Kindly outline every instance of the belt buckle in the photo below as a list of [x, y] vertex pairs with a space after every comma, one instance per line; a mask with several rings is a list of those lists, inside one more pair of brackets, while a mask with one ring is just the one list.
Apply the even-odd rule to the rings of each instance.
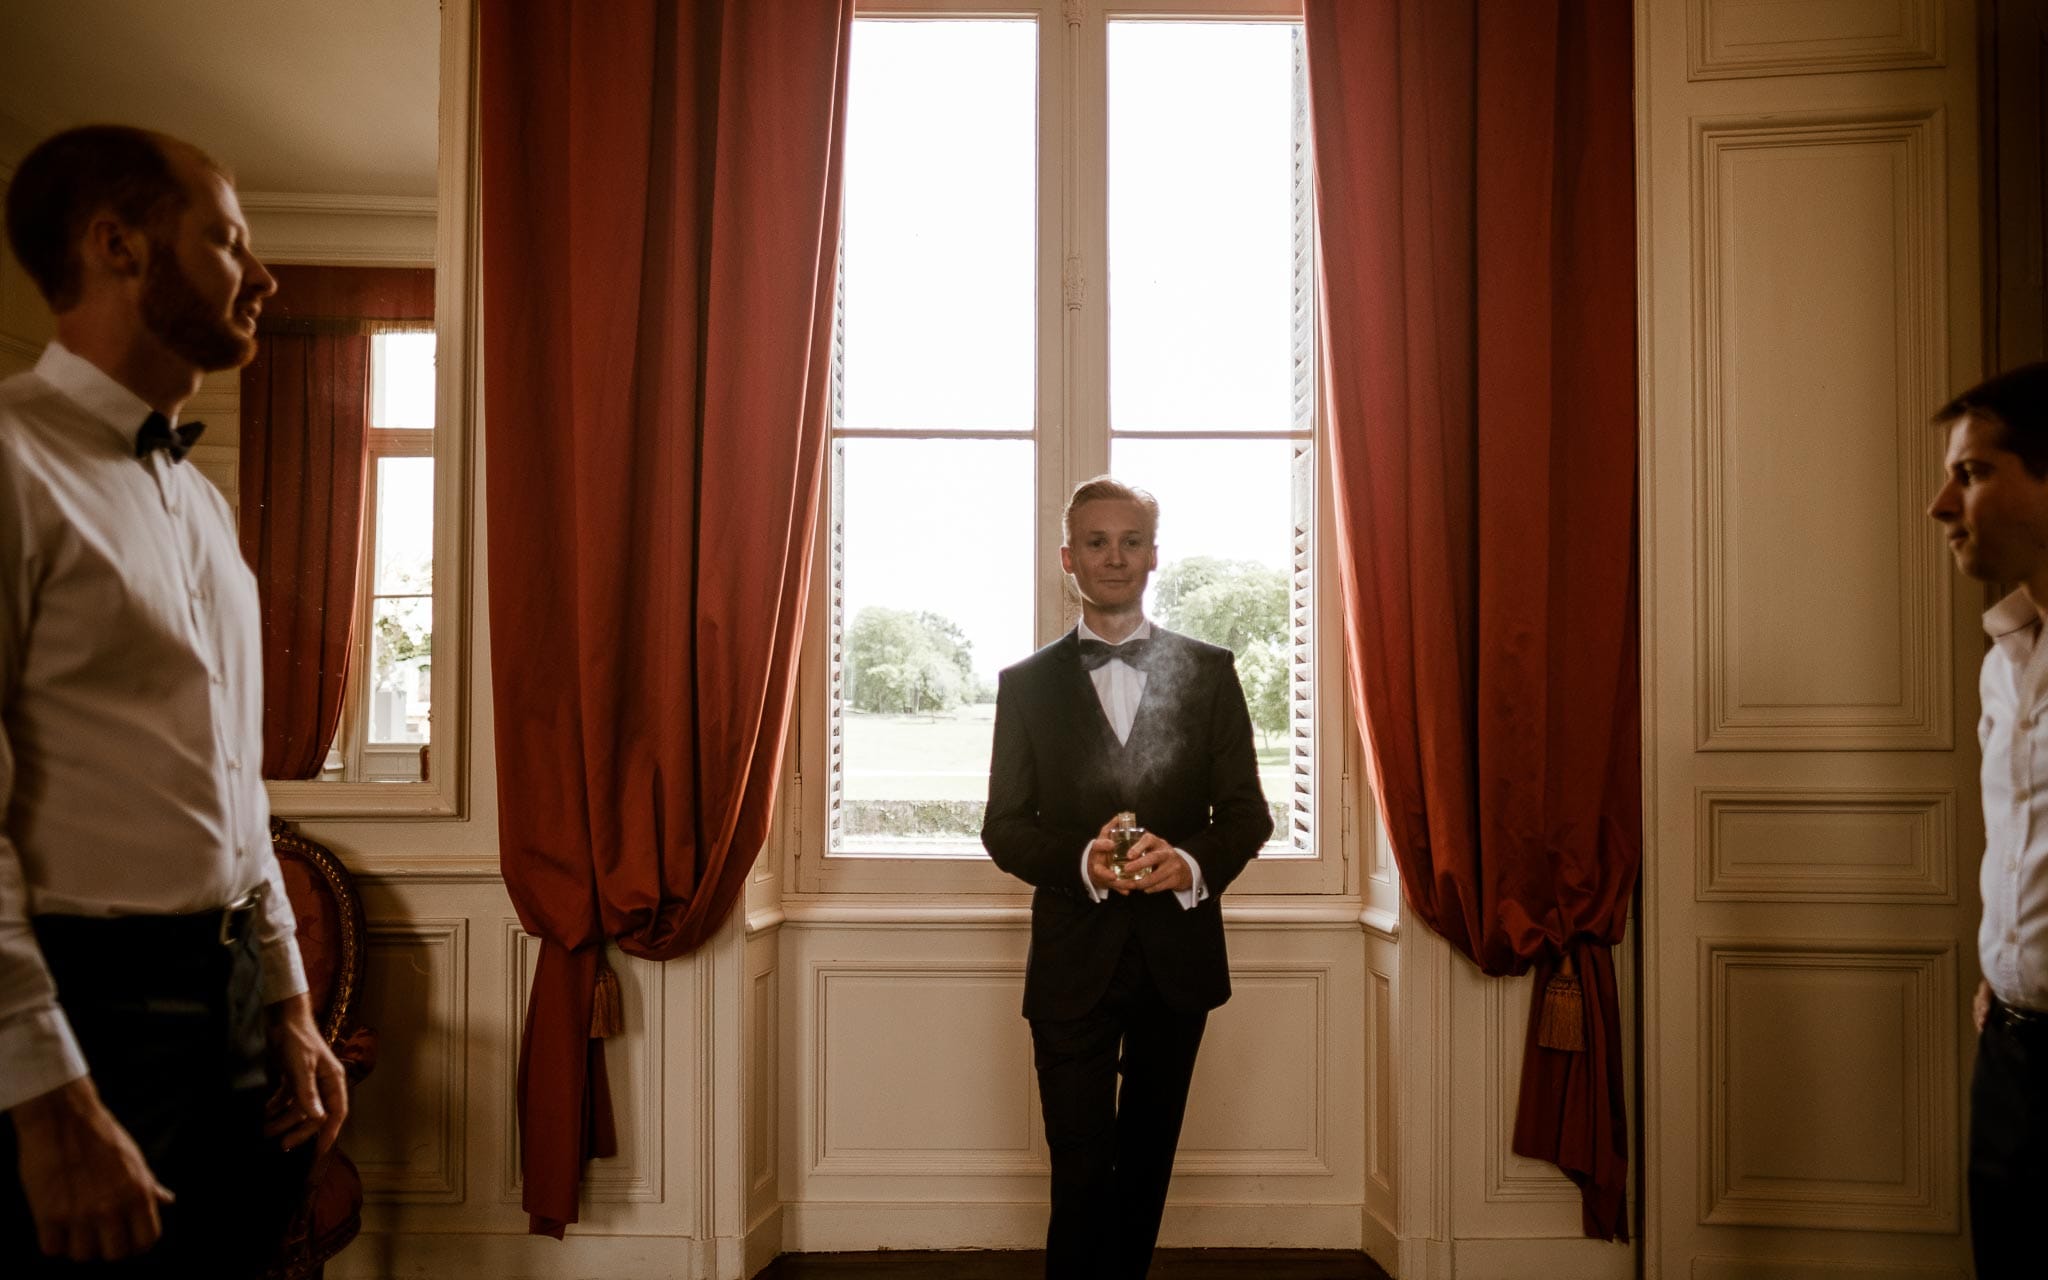
[[219, 918], [218, 943], [225, 948], [235, 941], [233, 923], [238, 915], [245, 912], [254, 912], [268, 895], [269, 887], [267, 882], [260, 882], [237, 900], [221, 908]]
[[2011, 1028], [2028, 1028], [2048, 1025], [2048, 1012], [2016, 1007], [2001, 1000], [1996, 1002], [1996, 1008], [2003, 1022]]

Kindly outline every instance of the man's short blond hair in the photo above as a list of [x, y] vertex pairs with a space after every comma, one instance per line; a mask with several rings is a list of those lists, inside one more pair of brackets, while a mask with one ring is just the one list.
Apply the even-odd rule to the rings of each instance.
[[1071, 546], [1073, 513], [1080, 507], [1096, 501], [1124, 501], [1136, 503], [1145, 511], [1149, 525], [1149, 531], [1156, 541], [1160, 512], [1158, 500], [1148, 491], [1128, 485], [1108, 475], [1103, 475], [1083, 482], [1072, 493], [1063, 513], [1063, 542]]

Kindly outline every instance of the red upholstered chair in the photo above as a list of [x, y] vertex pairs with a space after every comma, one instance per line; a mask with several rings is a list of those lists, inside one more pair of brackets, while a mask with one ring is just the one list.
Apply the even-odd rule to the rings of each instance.
[[[354, 1015], [364, 973], [366, 933], [362, 906], [351, 875], [327, 848], [294, 832], [283, 819], [272, 819], [272, 841], [297, 923], [297, 940], [306, 971], [316, 1022], [345, 1069], [351, 1091], [375, 1064], [376, 1033], [357, 1024]], [[267, 1280], [294, 1280], [320, 1276], [325, 1262], [348, 1244], [359, 1231], [363, 1192], [357, 1169], [338, 1144], [314, 1164], [305, 1201], [267, 1275]]]

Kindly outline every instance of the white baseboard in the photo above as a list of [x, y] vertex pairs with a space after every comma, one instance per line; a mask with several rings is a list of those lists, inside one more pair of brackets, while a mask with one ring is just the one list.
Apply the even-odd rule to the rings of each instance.
[[1377, 1264], [1391, 1275], [1399, 1276], [1400, 1242], [1394, 1227], [1378, 1218], [1370, 1209], [1362, 1209], [1359, 1214], [1360, 1248]]
[[[1043, 1202], [798, 1202], [784, 1205], [782, 1240], [786, 1252], [825, 1252], [885, 1249], [1042, 1249], [1048, 1209]], [[1171, 1203], [1167, 1207], [1160, 1238], [1161, 1247], [1360, 1249], [1361, 1217], [1358, 1205], [1242, 1204]]]
[[480, 1233], [408, 1233], [400, 1235], [365, 1232], [326, 1265], [325, 1275], [337, 1280], [569, 1280], [573, 1277], [603, 1276], [607, 1280], [715, 1280], [717, 1242], [686, 1237], [572, 1235], [561, 1241], [531, 1235]]
[[1451, 1246], [1442, 1240], [1418, 1238], [1399, 1239], [1399, 1264], [1387, 1268], [1396, 1280], [1451, 1280], [1453, 1258]]
[[1168, 1203], [1162, 1227], [1159, 1245], [1169, 1248], [1243, 1248], [1360, 1250], [1361, 1246], [1361, 1213], [1357, 1204], [1204, 1204]]
[[1636, 1274], [1635, 1251], [1632, 1246], [1582, 1238], [1512, 1239], [1465, 1239], [1454, 1242], [1452, 1275], [1458, 1280], [1633, 1280]]
[[[506, 1233], [365, 1233], [328, 1264], [327, 1274], [338, 1280], [557, 1280], [596, 1275], [615, 1280], [748, 1280], [783, 1252], [830, 1252], [887, 1249], [1033, 1249], [1043, 1247], [1046, 1207], [1038, 1202], [862, 1203], [791, 1203], [765, 1212], [742, 1239], [572, 1234], [564, 1241]], [[1630, 1247], [1582, 1239], [1397, 1240], [1385, 1224], [1353, 1205], [1181, 1204], [1169, 1205], [1160, 1240], [1164, 1248], [1362, 1249], [1401, 1280], [1630, 1280], [1636, 1272]]]
[[892, 1202], [793, 1202], [783, 1205], [783, 1248], [785, 1252], [828, 1252], [885, 1249], [1042, 1249], [1048, 1208], [1042, 1203], [964, 1202], [916, 1203]]
[[743, 1275], [750, 1280], [783, 1252], [784, 1206], [777, 1203], [764, 1212], [750, 1225], [745, 1239]]

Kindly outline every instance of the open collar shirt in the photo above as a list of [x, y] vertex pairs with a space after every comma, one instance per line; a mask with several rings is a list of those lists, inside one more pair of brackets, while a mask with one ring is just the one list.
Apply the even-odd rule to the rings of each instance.
[[1979, 934], [1980, 963], [1993, 991], [2006, 1005], [2048, 1011], [2048, 645], [2040, 644], [2040, 618], [2024, 591], [2014, 591], [1984, 615], [1984, 625], [1993, 642], [1980, 669], [1981, 788], [1987, 843], [1979, 872], [1983, 911]]
[[270, 840], [262, 767], [260, 624], [255, 580], [242, 561], [228, 505], [197, 470], [159, 450], [138, 461], [134, 439], [151, 408], [100, 369], [53, 341], [33, 371], [0, 383], [0, 812], [0, 1110], [88, 1074], [33, 935], [31, 916], [46, 914], [109, 916], [210, 911], [268, 886], [255, 933], [264, 957], [264, 1000], [273, 1002], [306, 989], [291, 912]]

